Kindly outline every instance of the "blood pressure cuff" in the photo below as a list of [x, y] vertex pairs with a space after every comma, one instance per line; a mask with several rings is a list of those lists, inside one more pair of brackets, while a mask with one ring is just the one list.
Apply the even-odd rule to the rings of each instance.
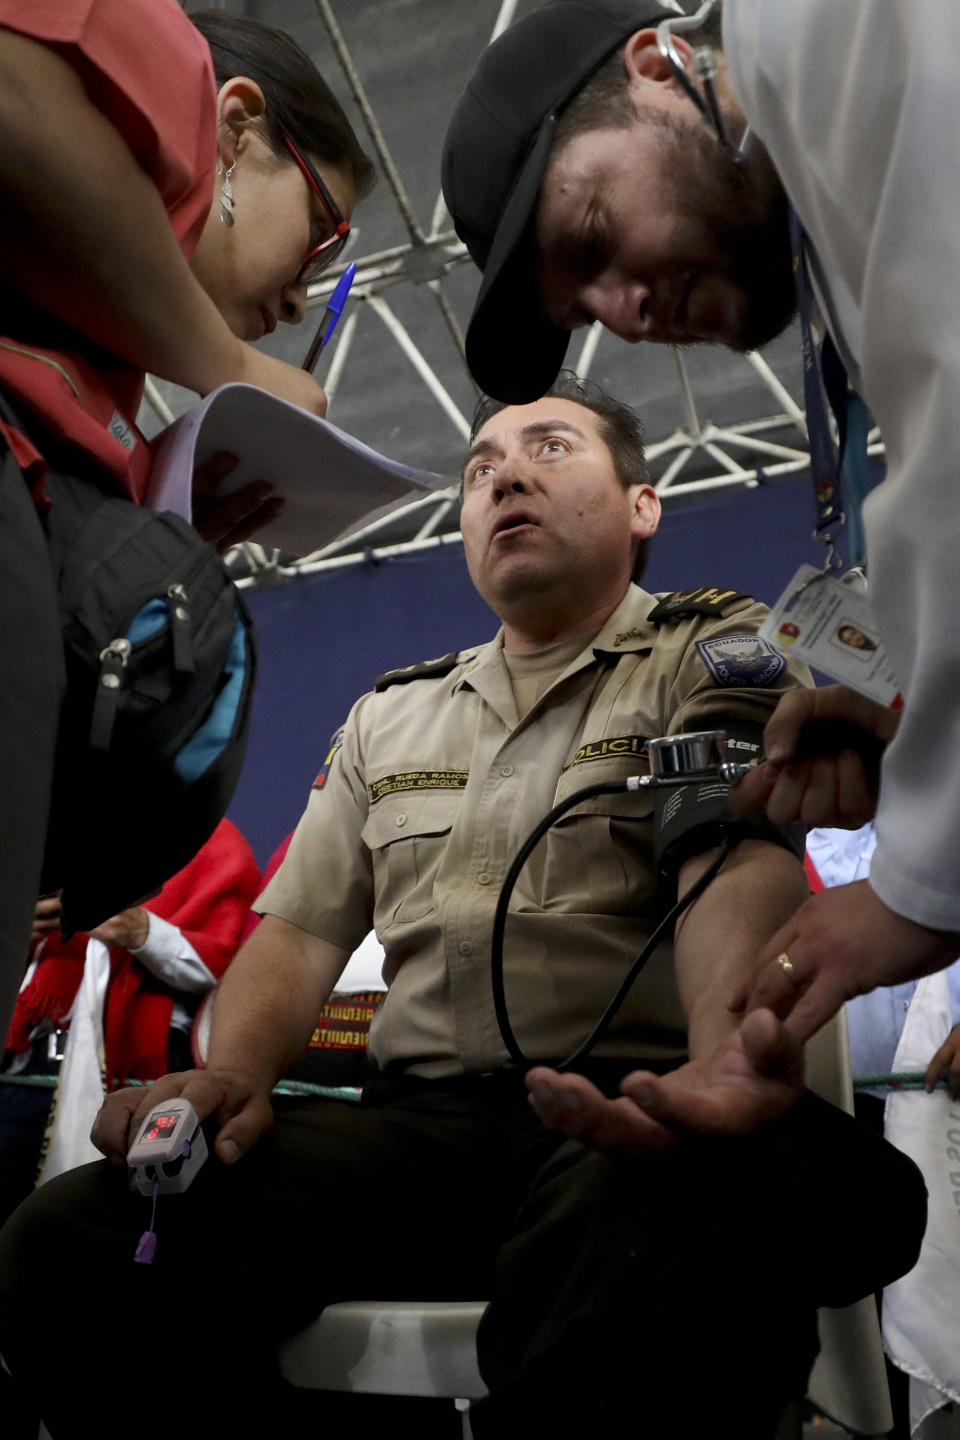
[[[654, 791], [654, 857], [658, 872], [667, 881], [675, 883], [679, 870], [686, 860], [731, 838], [735, 843], [747, 838], [763, 839], [789, 850], [801, 859], [804, 853], [806, 828], [801, 825], [782, 827], [774, 825], [762, 814], [741, 818], [733, 815], [728, 802], [729, 786], [719, 778], [702, 784], [660, 788]], [[762, 756], [762, 726], [745, 723], [725, 725], [727, 759], [734, 761], [748, 761]]]

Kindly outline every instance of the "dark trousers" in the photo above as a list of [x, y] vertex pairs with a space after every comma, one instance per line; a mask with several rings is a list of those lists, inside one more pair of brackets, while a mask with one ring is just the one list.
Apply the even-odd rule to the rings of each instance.
[[0, 435], [0, 1032], [5, 1036], [24, 971], [34, 908], [39, 892], [60, 703], [64, 680], [62, 646], [47, 544], [25, 478]]
[[151, 1205], [128, 1192], [125, 1171], [102, 1162], [45, 1185], [15, 1213], [0, 1237], [0, 1348], [23, 1389], [37, 1398], [52, 1436], [127, 1436], [133, 1415], [142, 1437], [285, 1434], [274, 1345], [336, 1299], [492, 1298], [478, 1338], [481, 1370], [492, 1392], [471, 1415], [477, 1440], [549, 1434], [557, 1440], [589, 1432], [700, 1437], [735, 1410], [741, 1435], [771, 1436], [785, 1399], [802, 1395], [816, 1347], [815, 1306], [849, 1303], [912, 1266], [926, 1218], [923, 1182], [911, 1162], [852, 1120], [809, 1096], [787, 1119], [749, 1139], [693, 1142], [672, 1155], [629, 1163], [611, 1160], [543, 1129], [529, 1108], [518, 1076], [446, 1082], [403, 1081], [372, 1086], [361, 1108], [323, 1101], [283, 1101], [274, 1130], [231, 1169], [210, 1160], [187, 1194], [158, 1201], [156, 1261], [149, 1267], [132, 1262]]
[[[36, 1181], [43, 1141], [54, 1093], [53, 1088], [31, 1087], [0, 1081], [0, 1226], [31, 1192]], [[32, 1077], [46, 1072], [55, 1077], [57, 1064], [52, 1062], [49, 1066], [31, 1065], [29, 1072]]]

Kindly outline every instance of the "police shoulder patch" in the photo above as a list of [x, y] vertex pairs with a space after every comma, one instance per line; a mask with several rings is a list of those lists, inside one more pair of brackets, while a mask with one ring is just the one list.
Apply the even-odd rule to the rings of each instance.
[[714, 587], [699, 587], [692, 590], [671, 593], [663, 597], [647, 617], [648, 621], [657, 624], [693, 615], [722, 616], [735, 601], [752, 598], [744, 592]]
[[385, 672], [376, 679], [375, 686], [376, 692], [381, 692], [394, 684], [401, 684], [423, 678], [440, 678], [452, 672], [459, 662], [460, 651], [449, 653], [441, 657]]
[[341, 726], [331, 738], [329, 749], [321, 769], [311, 787], [317, 789], [323, 789], [332, 763], [343, 742], [345, 727]]
[[696, 642], [696, 648], [703, 662], [717, 685], [761, 688], [771, 685], [786, 668], [786, 659], [754, 633], [746, 633], [722, 636]]

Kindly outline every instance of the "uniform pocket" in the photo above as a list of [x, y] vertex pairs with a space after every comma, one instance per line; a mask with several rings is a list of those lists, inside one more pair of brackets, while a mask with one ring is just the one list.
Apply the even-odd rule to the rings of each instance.
[[[623, 792], [595, 796], [576, 805], [553, 826], [542, 843], [547, 847], [543, 902], [550, 908], [560, 908], [576, 913], [641, 916], [650, 912], [655, 902], [656, 884], [652, 860], [653, 798], [652, 791]], [[636, 759], [616, 757], [569, 768], [560, 778], [553, 803], [558, 803], [582, 788], [595, 782], [622, 779], [639, 772]]]
[[461, 801], [460, 790], [445, 790], [426, 795], [414, 792], [402, 792], [385, 795], [372, 805], [362, 832], [362, 838], [372, 855], [376, 901], [375, 924], [378, 932], [395, 925], [425, 918], [435, 907], [435, 882]]

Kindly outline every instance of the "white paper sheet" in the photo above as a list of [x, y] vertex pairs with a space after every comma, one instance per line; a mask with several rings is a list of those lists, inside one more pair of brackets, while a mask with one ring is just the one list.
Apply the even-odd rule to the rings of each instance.
[[166, 430], [158, 439], [146, 502], [153, 510], [171, 510], [190, 520], [193, 468], [221, 450], [237, 455], [239, 463], [219, 488], [224, 496], [252, 481], [265, 481], [287, 501], [283, 512], [251, 537], [259, 543], [297, 555], [309, 554], [390, 509], [453, 483], [451, 479], [391, 461], [326, 421], [255, 387], [237, 384], [220, 387]]

